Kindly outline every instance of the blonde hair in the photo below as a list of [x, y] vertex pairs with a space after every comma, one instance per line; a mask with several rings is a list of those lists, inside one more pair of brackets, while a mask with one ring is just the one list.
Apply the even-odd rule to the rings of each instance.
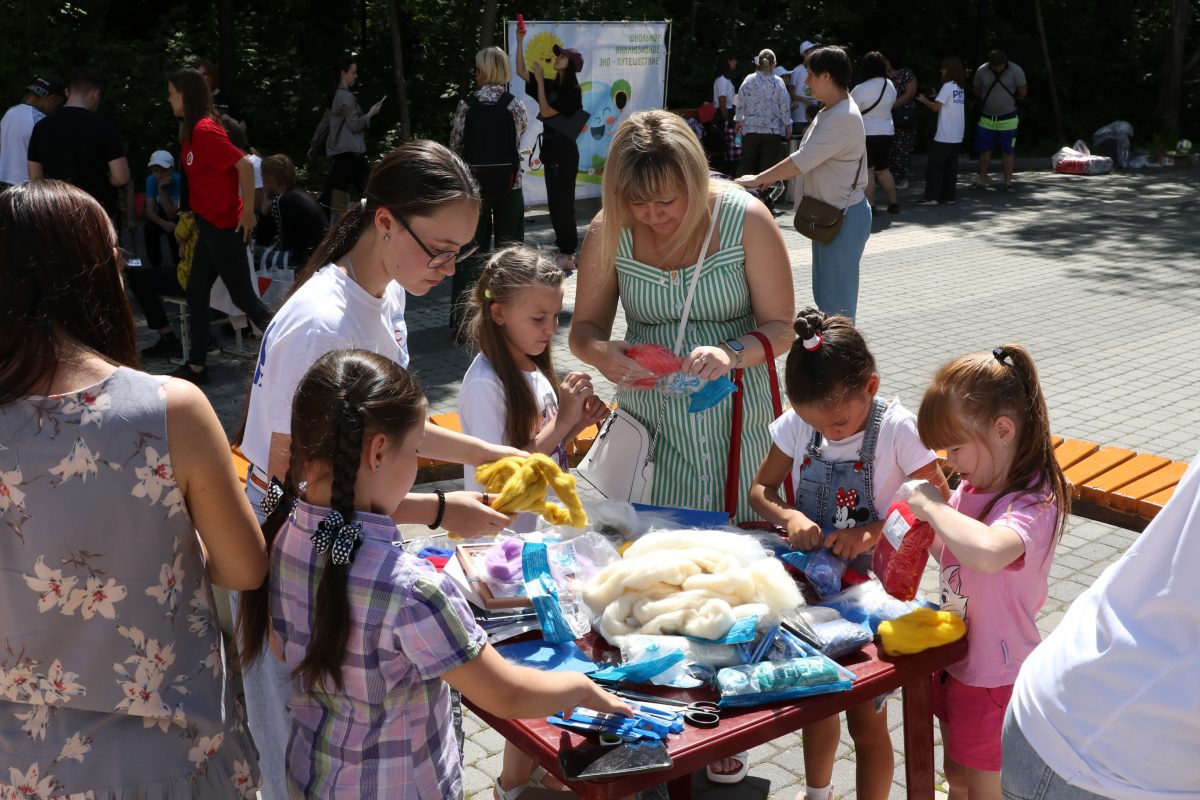
[[710, 180], [708, 163], [699, 140], [680, 116], [664, 110], [650, 110], [634, 114], [621, 124], [613, 138], [605, 167], [602, 189], [603, 225], [599, 251], [599, 266], [606, 279], [613, 274], [621, 230], [634, 224], [628, 203], [652, 201], [682, 190], [686, 200], [686, 209], [672, 247], [663, 256], [669, 265], [696, 257], [703, 242], [710, 219], [708, 204], [710, 196], [728, 185]]
[[498, 47], [493, 46], [479, 50], [475, 57], [475, 65], [478, 70], [481, 82], [486, 85], [490, 84], [505, 85], [511, 81], [512, 73], [510, 63], [506, 52]]
[[[530, 287], [561, 288], [565, 276], [563, 271], [538, 250], [524, 245], [512, 245], [493, 254], [470, 292], [464, 330], [468, 339], [490, 362], [502, 384], [506, 402], [504, 443], [521, 448], [536, 434], [539, 421], [538, 400], [510, 352], [503, 329], [492, 319], [491, 306], [496, 303], [504, 304], [513, 301], [520, 291]], [[554, 388], [557, 400], [558, 381], [554, 370], [551, 353], [549, 345], [542, 353], [530, 357], [534, 364]]]

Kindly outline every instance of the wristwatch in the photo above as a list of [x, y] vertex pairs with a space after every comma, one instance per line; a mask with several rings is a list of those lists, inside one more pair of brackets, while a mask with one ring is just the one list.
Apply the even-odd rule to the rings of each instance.
[[734, 338], [730, 338], [721, 342], [721, 346], [727, 349], [733, 356], [735, 360], [734, 367], [736, 369], [741, 367], [745, 348], [741, 342]]

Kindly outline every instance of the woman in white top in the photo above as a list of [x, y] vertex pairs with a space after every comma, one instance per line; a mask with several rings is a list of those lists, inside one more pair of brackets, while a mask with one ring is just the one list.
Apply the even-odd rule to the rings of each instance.
[[739, 178], [736, 182], [746, 187], [758, 187], [801, 176], [799, 192], [845, 211], [844, 222], [835, 239], [828, 243], [812, 242], [812, 285], [815, 304], [829, 315], [839, 314], [853, 319], [857, 308], [860, 262], [871, 227], [871, 211], [864, 194], [866, 163], [865, 135], [862, 118], [848, 91], [851, 69], [849, 58], [842, 48], [831, 46], [814, 49], [808, 57], [806, 84], [814, 98], [823, 104], [801, 141], [799, 149], [764, 172]]
[[[874, 51], [864, 55], [859, 64], [859, 82], [851, 92], [851, 97], [859, 107], [865, 129], [868, 171], [866, 198], [873, 204], [876, 185], [883, 189], [887, 199], [887, 213], [899, 214], [895, 183], [889, 168], [889, 159], [894, 133], [892, 109], [897, 97], [895, 86], [887, 77], [887, 61], [881, 53]], [[875, 208], [877, 213], [883, 208]]]
[[[713, 159], [721, 163], [713, 163], [713, 168], [725, 175], [731, 175], [740, 155], [740, 147], [733, 144], [732, 128], [734, 124], [734, 117], [736, 101], [736, 89], [732, 79], [733, 71], [737, 68], [737, 57], [729, 51], [722, 51], [718, 57], [717, 73], [713, 85], [713, 103], [716, 120], [720, 127], [726, 144], [721, 159]], [[736, 147], [737, 153], [732, 152]]]

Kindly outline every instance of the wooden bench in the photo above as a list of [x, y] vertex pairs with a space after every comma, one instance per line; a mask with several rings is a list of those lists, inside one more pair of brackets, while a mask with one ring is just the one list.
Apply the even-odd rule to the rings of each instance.
[[[1054, 436], [1055, 455], [1072, 489], [1072, 514], [1137, 532], [1141, 532], [1169, 500], [1188, 467], [1187, 462], [1175, 462], [1160, 456], [1139, 453], [1117, 446], [1102, 446], [1094, 442]], [[944, 452], [939, 452], [944, 472], [950, 474]]]

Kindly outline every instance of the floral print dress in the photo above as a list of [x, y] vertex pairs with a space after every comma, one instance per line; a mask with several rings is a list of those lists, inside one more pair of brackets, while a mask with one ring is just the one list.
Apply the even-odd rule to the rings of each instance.
[[50, 397], [30, 397], [0, 408], [0, 674], [0, 798], [253, 798], [258, 784], [257, 760], [226, 683], [224, 651], [206, 567], [168, 455], [164, 380], [121, 367], [104, 380], [84, 390]]

